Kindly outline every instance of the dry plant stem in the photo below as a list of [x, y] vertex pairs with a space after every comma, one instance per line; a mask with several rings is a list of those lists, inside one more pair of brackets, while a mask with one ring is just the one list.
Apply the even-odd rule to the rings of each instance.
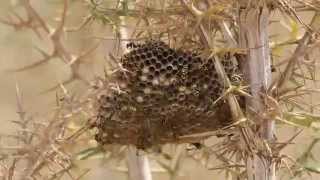
[[[63, 152], [62, 145], [67, 142], [61, 139], [65, 130], [65, 123], [67, 122], [65, 118], [60, 118], [61, 112], [60, 106], [55, 112], [52, 118], [45, 123], [36, 122], [33, 117], [27, 116], [23, 106], [21, 95], [18, 85], [17, 86], [17, 102], [19, 121], [14, 121], [19, 127], [18, 134], [15, 138], [18, 140], [19, 144], [17, 147], [8, 147], [14, 157], [8, 173], [7, 179], [19, 179], [23, 180], [28, 179], [48, 179], [61, 176], [65, 174], [69, 175], [73, 179], [74, 179], [69, 171], [71, 167], [71, 161], [69, 156]], [[25, 67], [17, 70], [26, 70], [37, 67], [59, 57], [65, 64], [69, 65], [73, 73], [72, 78], [81, 79], [79, 75], [79, 62], [95, 49], [90, 49], [82, 54], [75, 56], [70, 53], [65, 46], [62, 40], [64, 32], [65, 21], [67, 14], [68, 4], [68, 0], [63, 0], [63, 8], [60, 20], [57, 26], [53, 28], [41, 16], [34, 8], [30, 0], [20, 0], [21, 6], [26, 11], [27, 21], [20, 17], [17, 13], [13, 12], [16, 18], [17, 19], [8, 19], [11, 21], [0, 20], [0, 22], [13, 27], [17, 30], [24, 29], [28, 29], [33, 30], [40, 39], [46, 38], [52, 43], [52, 52], [48, 53], [37, 47], [37, 49], [43, 57], [40, 61]], [[50, 166], [51, 175], [46, 178], [40, 172]], [[22, 167], [22, 165], [26, 168], [16, 168], [18, 167]]]
[[[243, 120], [244, 116], [239, 105], [234, 95], [230, 94], [229, 94], [227, 98], [231, 109], [232, 115], [232, 117], [235, 122], [239, 122]], [[227, 76], [222, 65], [218, 59], [218, 57], [215, 57], [216, 61], [215, 62], [215, 66], [217, 70], [219, 75], [223, 80], [226, 87], [231, 87], [231, 85], [230, 81]], [[199, 26], [199, 32], [201, 37], [202, 43], [204, 43], [208, 48], [212, 48], [212, 44], [211, 39], [207, 31], [201, 23]], [[184, 6], [194, 17], [199, 19], [204, 14], [193, 6], [188, 3], [187, 0], [180, 0], [181, 2]], [[230, 36], [230, 31], [226, 28], [226, 24], [223, 22], [221, 22], [220, 25], [221, 28], [224, 36], [228, 41], [228, 42], [232, 47], [236, 46], [235, 41], [231, 35]]]
[[[232, 34], [229, 28], [226, 23], [227, 22], [221, 21], [223, 22], [219, 22], [220, 31], [222, 32], [224, 39], [228, 40], [227, 41], [228, 46], [231, 48], [237, 48], [237, 43]], [[234, 119], [237, 118], [239, 118], [245, 120], [245, 118], [242, 112], [236, 99], [233, 95], [229, 95], [228, 98], [229, 105], [231, 109], [231, 113], [232, 111], [234, 115], [233, 114]], [[245, 131], [241, 126], [240, 131], [242, 134], [243, 139], [241, 140], [245, 141], [242, 143], [248, 144], [248, 141], [246, 141]], [[239, 179], [238, 175], [235, 174], [234, 176], [233, 173], [231, 179], [233, 180], [237, 180]], [[237, 154], [236, 157], [236, 162], [241, 162], [241, 158], [239, 154]], [[240, 171], [239, 167], [235, 167], [235, 170], [239, 172], [241, 172]]]
[[[274, 121], [268, 117], [258, 118], [254, 113], [263, 114], [266, 110], [266, 106], [260, 94], [265, 94], [271, 84], [270, 51], [268, 44], [268, 35], [267, 28], [269, 21], [269, 10], [264, 3], [264, 5], [259, 5], [257, 4], [250, 7], [246, 7], [247, 3], [244, 3], [244, 8], [240, 10], [239, 18], [240, 32], [240, 48], [244, 48], [248, 49], [247, 58], [244, 64], [244, 72], [248, 72], [245, 75], [250, 85], [250, 88], [253, 98], [247, 99], [247, 105], [248, 115], [254, 119], [259, 124], [261, 124], [260, 132], [258, 132], [260, 137], [267, 141], [273, 140], [274, 128]], [[247, 160], [247, 172], [249, 180], [275, 180], [275, 163], [265, 157], [255, 154]]]
[[152, 180], [151, 170], [150, 168], [149, 161], [147, 155], [144, 154], [140, 155], [136, 152], [138, 151], [136, 147], [134, 146], [129, 146], [128, 151], [127, 158], [128, 156], [128, 163], [129, 179], [132, 180]]
[[[129, 146], [128, 151], [127, 158], [128, 156], [128, 167], [129, 179], [132, 180], [151, 180], [152, 178], [151, 171], [148, 158], [147, 155], [143, 154], [139, 155], [138, 152], [137, 148], [133, 146]], [[126, 25], [125, 17], [121, 16], [123, 17], [120, 17], [120, 25], [119, 30], [120, 38], [123, 39], [128, 39], [129, 35], [125, 25]], [[122, 50], [123, 53], [127, 53], [126, 42], [124, 41], [120, 41], [120, 46]]]
[[[283, 74], [277, 83], [277, 89], [278, 87], [280, 91], [283, 91], [286, 83], [290, 78], [294, 72], [294, 69], [299, 60], [303, 58], [303, 57], [307, 52], [308, 46], [310, 43], [311, 38], [312, 40], [312, 33], [308, 31], [306, 31], [303, 37], [298, 41], [298, 45], [295, 50], [287, 65]], [[311, 22], [310, 25], [310, 26], [314, 32], [317, 32], [319, 30], [320, 26], [320, 14], [318, 11], [313, 17]]]
[[[39, 48], [35, 48], [37, 49], [43, 57], [37, 62], [21, 68], [13, 70], [16, 72], [22, 71], [38, 67], [49, 62], [51, 60], [58, 58], [70, 67], [72, 73], [70, 77], [66, 80], [61, 83], [61, 84], [65, 85], [74, 81], [75, 80], [80, 80], [88, 84], [90, 83], [81, 75], [79, 71], [80, 65], [85, 58], [96, 49], [96, 45], [94, 49], [91, 49], [79, 55], [75, 55], [70, 52], [65, 46], [62, 40], [64, 33], [65, 23], [67, 15], [68, 7], [68, 0], [63, 0], [63, 9], [61, 15], [59, 24], [54, 28], [49, 25], [34, 8], [29, 0], [21, 0], [21, 4], [26, 12], [27, 16], [27, 20], [23, 20], [17, 13], [13, 13], [19, 21], [17, 22], [5, 20], [0, 20], [0, 22], [13, 27], [16, 29], [20, 29], [24, 28], [33, 30], [37, 34], [39, 38], [43, 39], [43, 35], [50, 40], [53, 48], [51, 52], [48, 53]], [[55, 86], [44, 91], [45, 92], [50, 91], [60, 87], [60, 84]]]
[[[246, 120], [246, 119], [235, 96], [231, 93], [227, 95], [227, 99], [230, 109], [231, 109], [232, 117], [235, 123], [241, 123], [241, 122]], [[220, 30], [222, 33], [225, 40], [226, 38], [228, 45], [232, 48], [236, 48], [237, 44], [230, 30], [227, 26], [227, 25], [224, 21], [220, 21], [222, 22], [219, 22]], [[228, 77], [224, 71], [224, 69], [218, 58], [219, 57], [215, 57], [216, 61], [215, 62], [215, 68], [216, 68], [221, 79], [223, 79], [224, 83], [227, 87], [231, 87], [231, 83]], [[206, 44], [208, 48], [212, 48], [212, 43], [209, 36], [207, 31], [203, 26], [201, 23], [199, 26], [199, 30], [201, 38], [201, 39], [205, 45]], [[201, 17], [203, 13], [195, 9], [192, 5], [188, 5], [188, 2], [185, 0], [181, 0], [181, 2], [189, 11], [195, 18], [199, 18]], [[244, 128], [240, 126], [240, 131], [247, 148], [252, 152], [247, 133], [245, 129], [246, 128]], [[238, 176], [233, 174], [230, 178], [235, 180], [240, 178]]]

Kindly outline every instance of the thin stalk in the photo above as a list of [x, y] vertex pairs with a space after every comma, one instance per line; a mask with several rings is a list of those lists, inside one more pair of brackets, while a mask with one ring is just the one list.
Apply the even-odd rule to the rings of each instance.
[[[247, 49], [247, 59], [243, 63], [244, 70], [246, 79], [250, 85], [250, 90], [253, 98], [249, 98], [246, 100], [247, 104], [247, 115], [256, 121], [260, 128], [257, 137], [262, 137], [262, 139], [268, 142], [273, 140], [274, 131], [275, 131], [274, 121], [268, 117], [264, 117], [262, 118], [255, 115], [260, 114], [264, 114], [267, 109], [266, 105], [262, 97], [268, 90], [271, 83], [271, 71], [270, 52], [267, 28], [269, 21], [269, 10], [265, 4], [252, 4], [248, 7], [246, 2], [244, 8], [240, 8], [239, 16], [240, 34], [240, 48], [244, 48]], [[251, 157], [249, 157], [247, 164], [248, 180], [276, 180], [275, 171], [275, 165], [273, 161], [264, 156], [260, 156], [256, 153]]]
[[[298, 61], [302, 60], [304, 55], [308, 52], [307, 49], [311, 42], [312, 36], [315, 34], [308, 31], [306, 31], [302, 38], [298, 41], [298, 45], [295, 50], [292, 56], [289, 58], [289, 62], [286, 67], [283, 74], [279, 79], [277, 82], [277, 88], [281, 91], [283, 92], [285, 89], [286, 81], [287, 83], [294, 72], [294, 68], [295, 68]], [[320, 14], [318, 11], [313, 17], [309, 26], [313, 29], [314, 32], [318, 32], [319, 31], [320, 23]]]
[[140, 155], [137, 153], [139, 151], [133, 146], [129, 146], [128, 151], [127, 158], [128, 156], [128, 163], [129, 179], [132, 180], [152, 180], [152, 176], [148, 158], [147, 155], [144, 154]]

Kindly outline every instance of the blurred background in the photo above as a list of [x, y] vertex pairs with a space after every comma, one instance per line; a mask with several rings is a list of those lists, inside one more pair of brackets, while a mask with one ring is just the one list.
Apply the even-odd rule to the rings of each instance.
[[[16, 87], [18, 85], [22, 93], [22, 103], [27, 113], [38, 118], [49, 116], [56, 104], [56, 93], [57, 89], [49, 90], [58, 84], [68, 80], [72, 73], [70, 67], [59, 59], [55, 58], [37, 67], [21, 71], [15, 71], [36, 62], [44, 57], [35, 49], [38, 48], [48, 52], [52, 52], [52, 45], [47, 37], [40, 38], [33, 32], [29, 29], [17, 29], [0, 22], [0, 120], [0, 134], [14, 134], [17, 127], [12, 121], [19, 119], [17, 112]], [[76, 97], [80, 97], [88, 90], [88, 85], [85, 81], [89, 82], [98, 76], [102, 77], [104, 74], [104, 70], [108, 53], [117, 51], [117, 45], [116, 41], [108, 39], [114, 37], [114, 32], [111, 26], [94, 22], [78, 31], [68, 32], [63, 35], [63, 42], [66, 47], [72, 54], [77, 55], [99, 44], [98, 48], [83, 60], [78, 69], [84, 80], [76, 80], [66, 84], [66, 88]], [[105, 179], [122, 180], [127, 179], [125, 158], [121, 160], [115, 159], [107, 159], [100, 157], [90, 158], [83, 160], [75, 159], [76, 167], [73, 172], [75, 176], [79, 175], [89, 169], [88, 173], [80, 179]], [[185, 180], [200, 179], [204, 180], [215, 179], [225, 179], [225, 174], [215, 170], [208, 170], [203, 165], [202, 160], [194, 161], [204, 155], [203, 153], [197, 153], [194, 158], [187, 157], [179, 160], [179, 172], [173, 177], [168, 174], [162, 166], [155, 162], [157, 157], [151, 159], [152, 168], [155, 172], [154, 179], [168, 179]], [[33, 7], [50, 26], [55, 27], [59, 22], [59, 18], [62, 11], [62, 5], [61, 1], [55, 0], [46, 0], [44, 1], [32, 1]], [[84, 1], [70, 1], [66, 22], [66, 28], [73, 28], [78, 27], [82, 23], [89, 12], [88, 4]], [[283, 26], [279, 26], [279, 23], [270, 24], [270, 33], [273, 37], [273, 42], [282, 41], [293, 35], [300, 36], [304, 33], [300, 25], [296, 25], [296, 31], [285, 27], [291, 24], [284, 24], [285, 21], [275, 12], [272, 16], [272, 21], [281, 21]], [[310, 136], [314, 136], [313, 130], [305, 129], [294, 141], [294, 145], [290, 145], [284, 149], [283, 153], [289, 157], [301, 157], [313, 140]], [[8, 0], [0, 2], [0, 20], [10, 19], [13, 10], [18, 11], [22, 18], [26, 18], [26, 14], [22, 9], [18, 0]], [[295, 133], [297, 129], [293, 127], [286, 127], [279, 125], [277, 129], [278, 138], [283, 141], [287, 140]], [[94, 139], [82, 147], [72, 147], [72, 152], [79, 152], [84, 149], [95, 146]], [[284, 50], [278, 50], [277, 52], [284, 60], [287, 55], [292, 54], [292, 49], [289, 48]], [[313, 14], [303, 13], [299, 15], [304, 22], [309, 23]], [[172, 147], [169, 145], [165, 147], [170, 151], [180, 151], [179, 148], [185, 148], [186, 144], [179, 147]], [[12, 144], [15, 142], [7, 142], [4, 138], [0, 138], [0, 147]], [[280, 179], [291, 179], [285, 173]], [[298, 179], [310, 179], [310, 176], [295, 178]], [[313, 147], [313, 152], [319, 151], [319, 147]], [[212, 138], [208, 142], [215, 142], [216, 138]], [[320, 176], [313, 175], [313, 179], [319, 178]], [[214, 158], [209, 161], [214, 165]], [[313, 155], [319, 156], [317, 152]], [[69, 179], [66, 175], [65, 179]]]

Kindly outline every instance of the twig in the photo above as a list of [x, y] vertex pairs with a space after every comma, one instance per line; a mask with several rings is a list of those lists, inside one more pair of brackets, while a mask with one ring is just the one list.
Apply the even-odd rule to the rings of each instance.
[[8, 175], [7, 179], [8, 177], [8, 180], [13, 180], [14, 176], [14, 174], [16, 166], [17, 159], [14, 159], [12, 163], [12, 164], [9, 169]]
[[[280, 90], [284, 88], [284, 86], [286, 83], [291, 77], [294, 71], [294, 69], [299, 60], [301, 59], [306, 52], [306, 48], [307, 49], [311, 39], [312, 39], [312, 33], [311, 33], [308, 31], [307, 31], [298, 43], [298, 45], [295, 50], [288, 63], [285, 69], [283, 74], [281, 75], [279, 80], [276, 83], [276, 87], [280, 89]], [[319, 22], [320, 16], [319, 12], [318, 14], [317, 12], [313, 17], [313, 18], [310, 25], [312, 29], [314, 29], [316, 32], [320, 27]]]
[[[21, 27], [26, 28], [32, 29], [34, 31], [39, 35], [39, 29], [42, 29], [47, 37], [49, 37], [53, 47], [52, 53], [48, 53], [38, 48], [35, 48], [42, 54], [43, 58], [37, 62], [15, 70], [10, 70], [16, 72], [23, 71], [38, 67], [49, 62], [57, 57], [65, 63], [69, 65], [72, 73], [70, 77], [66, 80], [61, 83], [66, 84], [73, 82], [75, 80], [80, 80], [88, 85], [90, 83], [83, 77], [79, 71], [80, 65], [83, 61], [86, 58], [98, 47], [96, 46], [92, 49], [90, 49], [84, 53], [77, 57], [74, 57], [65, 46], [62, 41], [62, 37], [64, 33], [64, 29], [67, 15], [68, 5], [69, 4], [68, 0], [63, 0], [63, 9], [61, 15], [59, 24], [51, 32], [51, 28], [32, 6], [30, 0], [21, 0], [21, 3], [27, 14], [27, 20], [23, 20], [19, 15], [15, 15], [19, 21], [18, 22], [14, 22], [7, 20], [0, 20], [0, 22], [5, 24], [11, 26], [15, 27], [16, 29]], [[48, 92], [54, 90], [60, 86], [58, 85], [48, 89], [42, 92]]]

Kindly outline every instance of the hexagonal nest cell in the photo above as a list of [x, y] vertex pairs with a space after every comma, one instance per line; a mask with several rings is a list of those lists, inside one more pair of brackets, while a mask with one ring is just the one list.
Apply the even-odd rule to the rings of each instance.
[[[129, 43], [130, 52], [126, 54], [121, 58], [120, 65], [122, 69], [113, 74], [108, 84], [107, 90], [101, 94], [96, 103], [97, 107], [96, 119], [94, 125], [97, 129], [96, 140], [101, 144], [109, 144], [136, 145], [138, 148], [143, 149], [156, 145], [168, 143], [178, 143], [181, 136], [217, 130], [232, 123], [230, 110], [227, 104], [223, 98], [219, 98], [224, 92], [224, 85], [216, 72], [213, 59], [206, 59], [200, 56], [200, 54], [189, 51], [178, 50], [171, 48], [164, 42], [151, 40], [140, 44], [133, 43]], [[221, 61], [229, 78], [236, 73], [237, 65], [228, 58]]]

